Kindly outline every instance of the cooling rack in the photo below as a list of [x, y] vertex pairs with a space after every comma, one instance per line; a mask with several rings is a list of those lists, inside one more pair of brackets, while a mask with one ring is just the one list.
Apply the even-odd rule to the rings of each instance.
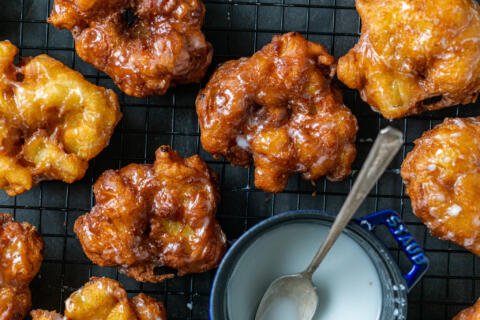
[[[195, 97], [202, 84], [182, 86], [172, 89], [164, 96], [138, 100], [119, 93], [109, 78], [84, 62], [76, 56], [71, 35], [67, 32], [58, 30], [46, 23], [53, 0], [1, 0], [3, 6], [0, 12], [0, 40], [8, 39], [20, 48], [20, 55], [24, 57], [47, 53], [82, 73], [92, 82], [116, 90], [120, 98], [124, 118], [117, 128], [108, 148], [90, 164], [89, 171], [83, 180], [70, 185], [57, 182], [45, 182], [27, 193], [13, 198], [0, 193], [0, 210], [14, 214], [17, 220], [30, 222], [38, 227], [46, 242], [45, 259], [40, 274], [32, 283], [34, 308], [62, 310], [64, 298], [87, 281], [90, 276], [109, 276], [122, 282], [130, 294], [142, 291], [165, 301], [170, 319], [208, 319], [208, 301], [213, 272], [177, 278], [155, 285], [138, 283], [120, 274], [115, 269], [94, 267], [85, 256], [72, 230], [73, 223], [79, 215], [88, 211], [94, 202], [91, 187], [93, 183], [104, 170], [123, 166], [135, 162], [139, 163], [152, 162], [155, 149], [162, 144], [170, 144], [184, 156], [199, 153], [221, 177], [222, 202], [217, 216], [231, 243], [254, 224], [274, 214], [293, 209], [321, 209], [331, 212], [337, 212], [352, 184], [352, 178], [340, 183], [332, 183], [325, 180], [318, 181], [315, 187], [295, 176], [291, 178], [285, 192], [274, 195], [256, 190], [253, 185], [253, 170], [233, 167], [223, 161], [215, 160], [202, 150], [199, 140], [199, 130], [194, 105]], [[358, 140], [359, 154], [353, 169], [358, 170], [379, 130], [388, 123], [402, 130], [406, 137], [406, 144], [361, 208], [359, 216], [381, 209], [391, 208], [400, 212], [412, 232], [422, 244], [433, 264], [427, 275], [409, 295], [409, 319], [436, 320], [449, 319], [461, 309], [473, 303], [480, 294], [480, 263], [473, 255], [454, 245], [431, 237], [426, 229], [413, 215], [399, 175], [399, 167], [404, 156], [411, 150], [413, 140], [448, 116], [479, 116], [478, 105], [460, 107], [389, 122], [379, 116], [360, 100], [357, 93], [342, 86], [346, 103], [359, 119], [360, 129]], [[346, 53], [356, 42], [359, 35], [360, 21], [354, 7], [354, 0], [282, 0], [242, 1], [208, 0], [205, 32], [215, 49], [215, 56], [210, 73], [218, 63], [242, 56], [248, 56], [270, 41], [272, 35], [289, 31], [301, 32], [311, 40], [324, 44], [337, 58]], [[384, 238], [401, 266], [406, 266], [406, 260], [391, 241], [379, 230], [379, 237]]]

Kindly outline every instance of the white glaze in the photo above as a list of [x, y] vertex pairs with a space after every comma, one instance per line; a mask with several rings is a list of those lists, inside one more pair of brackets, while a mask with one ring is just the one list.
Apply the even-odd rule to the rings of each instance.
[[[252, 319], [261, 298], [270, 283], [279, 276], [298, 272], [304, 269], [313, 256], [318, 247], [325, 238], [328, 231], [328, 227], [313, 223], [298, 222], [294, 224], [285, 225], [259, 237], [248, 249], [236, 265], [228, 284], [227, 299], [229, 320], [243, 320]], [[379, 319], [382, 303], [382, 289], [379, 277], [373, 262], [361, 246], [348, 236], [342, 235], [332, 249], [314, 276], [314, 283], [317, 285], [320, 299], [319, 311], [314, 319], [318, 320]], [[290, 320], [282, 316], [281, 320]]]

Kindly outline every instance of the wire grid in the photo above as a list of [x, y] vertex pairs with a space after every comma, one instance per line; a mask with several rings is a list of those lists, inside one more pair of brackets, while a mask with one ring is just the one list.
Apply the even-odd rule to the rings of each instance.
[[[1, 0], [4, 5], [0, 13], [0, 40], [8, 39], [20, 48], [20, 56], [25, 57], [47, 53], [82, 73], [92, 82], [116, 90], [120, 98], [124, 118], [117, 128], [108, 148], [91, 163], [87, 175], [82, 181], [69, 185], [58, 182], [45, 182], [25, 194], [12, 198], [0, 193], [0, 209], [14, 214], [17, 220], [30, 222], [38, 227], [46, 242], [45, 259], [39, 275], [32, 284], [34, 308], [63, 310], [63, 301], [92, 276], [107, 276], [118, 279], [132, 295], [141, 291], [165, 301], [170, 319], [208, 319], [208, 301], [213, 272], [176, 278], [157, 285], [138, 283], [120, 274], [114, 268], [102, 268], [92, 265], [85, 256], [72, 230], [73, 223], [79, 215], [89, 211], [94, 202], [91, 186], [104, 170], [123, 166], [133, 162], [152, 162], [155, 149], [162, 144], [170, 144], [186, 157], [198, 152], [221, 177], [222, 203], [217, 216], [231, 243], [256, 223], [274, 214], [293, 209], [321, 209], [331, 212], [337, 212], [351, 187], [352, 178], [340, 183], [332, 183], [324, 179], [318, 181], [315, 187], [295, 176], [291, 178], [285, 192], [274, 195], [256, 190], [253, 185], [253, 170], [233, 167], [223, 161], [215, 160], [202, 149], [199, 140], [199, 130], [194, 105], [195, 96], [204, 83], [173, 88], [165, 96], [142, 99], [131, 98], [120, 93], [109, 78], [78, 58], [69, 32], [58, 30], [46, 23], [53, 0]], [[449, 319], [461, 309], [472, 304], [480, 294], [480, 264], [473, 255], [454, 245], [431, 237], [426, 229], [413, 215], [399, 175], [400, 162], [411, 149], [413, 140], [448, 116], [478, 116], [478, 105], [452, 108], [387, 123], [401, 129], [406, 137], [406, 144], [359, 211], [359, 216], [382, 209], [391, 208], [400, 212], [411, 231], [423, 246], [432, 262], [431, 270], [409, 295], [409, 319]], [[211, 71], [220, 62], [251, 54], [270, 41], [273, 35], [289, 31], [301, 32], [311, 40], [324, 44], [337, 58], [346, 53], [356, 42], [359, 35], [360, 21], [354, 7], [354, 0], [248, 0], [242, 1], [208, 0], [205, 33], [216, 49]], [[353, 169], [358, 170], [379, 131], [387, 122], [363, 103], [356, 92], [343, 87], [346, 103], [359, 119], [358, 156]], [[385, 231], [379, 230], [378, 235], [389, 247], [403, 269], [409, 266], [407, 261]]]

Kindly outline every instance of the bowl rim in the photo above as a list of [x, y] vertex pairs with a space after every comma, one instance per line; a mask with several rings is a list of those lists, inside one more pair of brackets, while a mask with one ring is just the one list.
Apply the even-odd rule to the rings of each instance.
[[[239, 237], [228, 249], [217, 270], [211, 287], [209, 303], [209, 320], [223, 319], [224, 313], [219, 314], [219, 306], [220, 300], [225, 290], [220, 290], [228, 279], [245, 246], [253, 241], [260, 234], [277, 225], [294, 220], [306, 220], [310, 219], [317, 220], [322, 220], [328, 222], [333, 223], [335, 216], [327, 211], [312, 209], [313, 210], [304, 209], [302, 210], [293, 210], [284, 212], [267, 218], [254, 225]], [[385, 263], [391, 276], [396, 281], [400, 282], [406, 286], [406, 283], [397, 264], [388, 250], [381, 250], [380, 248], [386, 249], [385, 244], [372, 233], [362, 227], [358, 224], [356, 219], [352, 219], [346, 228], [361, 237], [370, 245], [377, 250], [378, 255], [385, 259]], [[407, 303], [404, 304], [404, 310], [406, 315]]]

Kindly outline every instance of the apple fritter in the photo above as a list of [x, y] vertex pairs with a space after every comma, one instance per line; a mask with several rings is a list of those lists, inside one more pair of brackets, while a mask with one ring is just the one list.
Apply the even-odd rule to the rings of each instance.
[[476, 0], [356, 0], [356, 6], [362, 20], [362, 32], [360, 40], [350, 52], [339, 60], [337, 77], [349, 87], [359, 90], [363, 99], [386, 118], [392, 119], [459, 104], [466, 104], [476, 101], [480, 88], [480, 6]]
[[157, 301], [153, 298], [141, 293], [129, 300], [126, 290], [117, 281], [107, 278], [94, 278], [93, 278], [81, 288], [73, 293], [65, 302], [65, 316], [55, 312], [40, 310], [32, 310], [31, 315], [33, 320], [118, 320], [167, 320], [166, 312], [163, 303]]
[[253, 160], [255, 167], [255, 187], [271, 192], [280, 192], [285, 188], [290, 174], [301, 173], [306, 180], [314, 181], [325, 175], [332, 180], [341, 180], [350, 174], [352, 163], [356, 155], [355, 141], [357, 130], [357, 120], [343, 103], [340, 91], [333, 87], [331, 82], [335, 73], [336, 61], [321, 45], [310, 42], [296, 32], [273, 37], [273, 41], [251, 57], [224, 63], [216, 71], [206, 86], [197, 97], [196, 106], [201, 129], [201, 141], [204, 148], [216, 157], [224, 156], [234, 165], [246, 166]]
[[34, 58], [26, 59], [19, 68], [13, 64], [18, 49], [8, 41], [2, 41], [0, 45], [0, 187], [10, 196], [18, 195], [30, 189], [38, 182], [44, 180], [60, 180], [71, 183], [82, 178], [88, 166], [88, 162], [105, 148], [121, 115], [116, 95], [111, 91], [91, 84], [77, 72], [68, 68], [60, 62], [43, 54]]
[[452, 320], [480, 320], [480, 300], [478, 300], [473, 306], [464, 310], [455, 316]]
[[157, 150], [155, 164], [132, 164], [116, 171], [110, 170], [105, 172], [94, 185], [96, 204], [90, 213], [79, 217], [75, 223], [74, 229], [87, 256], [96, 264], [103, 266], [118, 266], [122, 272], [139, 281], [146, 282], [159, 282], [172, 277], [172, 274], [156, 275], [157, 267], [167, 266], [178, 270], [179, 275], [204, 272], [217, 266], [224, 253], [226, 246], [226, 238], [215, 218], [215, 214], [219, 200], [219, 193], [216, 176], [199, 156], [193, 156], [185, 160], [167, 146], [162, 146]]
[[406, 191], [410, 197], [414, 213], [424, 222], [431, 231], [433, 235], [446, 240], [450, 240], [480, 256], [480, 204], [478, 200], [480, 195], [480, 118], [454, 118], [448, 119], [415, 141], [415, 147], [408, 155], [402, 165], [401, 174], [406, 186]]
[[89, 0], [55, 0], [52, 13], [49, 20], [55, 27], [69, 29], [74, 37], [77, 54], [84, 60], [109, 75], [125, 94], [139, 97], [164, 94], [171, 85], [201, 81], [211, 61], [213, 52], [211, 44], [207, 42], [201, 30], [205, 14], [205, 5], [199, 0]]
[[32, 320], [67, 320], [65, 317], [58, 313], [53, 311], [37, 310], [32, 310], [31, 313]]
[[27, 223], [23, 223], [15, 222], [10, 214], [0, 213], [0, 319], [9, 320], [23, 319], [29, 312], [31, 305], [31, 295], [29, 284], [37, 274], [41, 266], [44, 244], [42, 239], [35, 228]]

